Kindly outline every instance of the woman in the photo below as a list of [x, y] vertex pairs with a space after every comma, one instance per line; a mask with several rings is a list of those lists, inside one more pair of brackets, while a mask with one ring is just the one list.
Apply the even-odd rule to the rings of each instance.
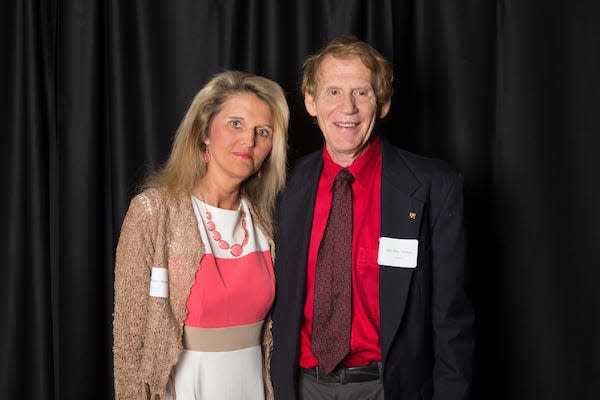
[[171, 154], [165, 166], [147, 181], [146, 190], [132, 200], [123, 225], [116, 255], [115, 277], [114, 358], [115, 391], [117, 399], [272, 399], [272, 388], [268, 371], [272, 341], [269, 321], [263, 323], [274, 298], [273, 250], [271, 215], [275, 199], [285, 182], [286, 142], [289, 111], [282, 88], [270, 80], [250, 74], [230, 71], [215, 76], [196, 96], [176, 134]]

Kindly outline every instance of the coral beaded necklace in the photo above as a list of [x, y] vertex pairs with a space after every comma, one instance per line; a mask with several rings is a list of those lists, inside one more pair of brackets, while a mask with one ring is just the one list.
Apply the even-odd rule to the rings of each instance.
[[230, 253], [235, 257], [237, 257], [241, 255], [245, 246], [248, 242], [248, 233], [246, 228], [247, 224], [246, 219], [246, 214], [244, 210], [241, 211], [241, 226], [243, 238], [241, 243], [235, 243], [231, 245], [226, 241], [222, 237], [221, 233], [217, 229], [217, 227], [213, 219], [212, 213], [205, 209], [205, 215], [207, 220], [206, 225], [207, 228], [211, 233], [212, 238], [217, 242], [220, 248], [225, 250], [230, 249]]
[[[249, 241], [249, 237], [247, 229], [246, 213], [242, 207], [242, 202], [240, 202], [242, 241], [239, 243], [235, 243], [231, 244], [223, 239], [221, 232], [219, 232], [217, 225], [213, 217], [213, 212], [208, 211], [206, 202], [201, 195], [199, 200], [196, 198], [203, 211], [206, 221], [205, 223], [203, 218], [201, 218], [212, 238], [222, 250], [230, 250], [231, 255], [238, 257], [243, 253], [243, 249]], [[232, 237], [234, 237], [236, 225], [233, 230]]]

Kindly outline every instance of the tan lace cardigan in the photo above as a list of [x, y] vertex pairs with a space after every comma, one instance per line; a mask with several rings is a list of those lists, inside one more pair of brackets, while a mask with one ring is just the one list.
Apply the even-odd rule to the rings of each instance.
[[[113, 351], [114, 362], [115, 395], [117, 400], [142, 399], [163, 399], [172, 367], [177, 363], [182, 347], [183, 322], [186, 317], [186, 303], [201, 258], [204, 252], [189, 194], [170, 195], [164, 189], [149, 189], [132, 200], [123, 224], [116, 254], [115, 277], [115, 304], [113, 325], [114, 341]], [[272, 346], [271, 321], [269, 317], [263, 332], [263, 369], [266, 399], [274, 399], [269, 369]], [[168, 268], [169, 281], [169, 298], [162, 298], [148, 296], [152, 267]], [[268, 217], [261, 215], [251, 208], [253, 220], [267, 238], [274, 258], [272, 226]]]

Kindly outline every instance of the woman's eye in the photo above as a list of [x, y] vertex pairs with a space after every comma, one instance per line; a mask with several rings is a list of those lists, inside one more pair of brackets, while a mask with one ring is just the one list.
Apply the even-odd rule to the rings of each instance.
[[230, 120], [230, 124], [233, 128], [237, 128], [236, 129], [241, 127], [241, 122], [237, 120], [232, 120], [231, 122]]
[[257, 131], [257, 135], [263, 137], [268, 137], [270, 135], [270, 131], [266, 129], [258, 129]]
[[339, 90], [337, 89], [329, 89], [328, 91], [328, 95], [333, 96], [337, 96], [339, 94]]

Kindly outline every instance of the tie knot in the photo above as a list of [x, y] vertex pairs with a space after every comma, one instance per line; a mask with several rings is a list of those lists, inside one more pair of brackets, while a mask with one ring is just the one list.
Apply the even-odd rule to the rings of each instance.
[[334, 181], [337, 183], [351, 184], [354, 180], [355, 179], [351, 172], [346, 168], [342, 168], [337, 174]]

